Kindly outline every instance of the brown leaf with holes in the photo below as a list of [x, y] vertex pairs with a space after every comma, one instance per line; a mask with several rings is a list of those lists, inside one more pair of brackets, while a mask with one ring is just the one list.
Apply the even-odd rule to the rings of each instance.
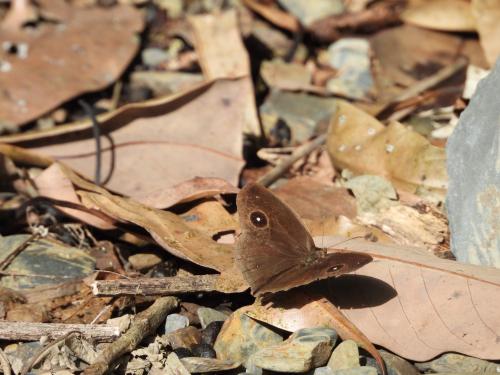
[[23, 30], [0, 29], [0, 43], [25, 43], [28, 47], [26, 56], [10, 53], [4, 49], [0, 49], [0, 59], [11, 68], [0, 75], [0, 126], [15, 128], [35, 119], [66, 101], [80, 94], [105, 88], [115, 81], [125, 69], [137, 51], [139, 44], [137, 33], [143, 29], [142, 13], [133, 7], [124, 5], [114, 7], [112, 11], [99, 7], [74, 8], [66, 3], [61, 4], [68, 9], [67, 16], [61, 23], [47, 22], [38, 22], [35, 33]]
[[[442, 353], [452, 351], [486, 359], [500, 359], [500, 321], [497, 316], [500, 309], [500, 269], [476, 266], [438, 258], [421, 249], [401, 246], [373, 243], [354, 239], [342, 243], [341, 247], [353, 251], [358, 251], [371, 255], [374, 261], [355, 272], [317, 285], [323, 289], [323, 296], [333, 302], [351, 322], [363, 332], [371, 342], [382, 346], [403, 357], [418, 361], [425, 361]], [[256, 318], [286, 330], [294, 331], [300, 328], [333, 324], [332, 318], [316, 306], [317, 301], [302, 301], [287, 309], [268, 307], [255, 313]], [[344, 240], [336, 237], [314, 239], [319, 243], [331, 246]]]
[[347, 102], [340, 101], [329, 128], [327, 143], [328, 151], [334, 166], [342, 169], [347, 168], [356, 174], [373, 174], [382, 176], [390, 180], [396, 188], [420, 195], [432, 196], [440, 199], [444, 198], [448, 182], [447, 179], [445, 150], [432, 145], [426, 138], [399, 123], [393, 122], [386, 127], [373, 117]]

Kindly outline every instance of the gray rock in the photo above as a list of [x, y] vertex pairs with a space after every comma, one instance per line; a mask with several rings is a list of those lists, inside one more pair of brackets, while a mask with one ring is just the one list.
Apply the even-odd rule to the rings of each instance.
[[241, 310], [237, 310], [227, 319], [223, 326], [221, 331], [218, 336], [214, 346], [216, 352], [219, 359], [242, 363], [246, 362], [251, 355], [261, 349], [268, 346], [278, 344], [284, 340], [281, 336], [260, 323], [244, 314]]
[[337, 100], [332, 98], [322, 98], [305, 94], [276, 91], [271, 93], [260, 108], [260, 113], [266, 135], [269, 136], [276, 133], [277, 126], [281, 121], [290, 129], [291, 135], [290, 144], [298, 144], [304, 142], [317, 132], [325, 131], [328, 125], [332, 115], [335, 111]]
[[360, 367], [359, 358], [359, 352], [357, 344], [352, 340], [346, 340], [339, 344], [334, 350], [328, 362], [327, 366], [333, 370], [347, 369], [351, 368]]
[[476, 374], [487, 373], [500, 373], [500, 365], [476, 358], [464, 356], [459, 354], [449, 353], [450, 354], [445, 354], [438, 358], [428, 362], [416, 363], [415, 365], [421, 372], [431, 370], [434, 372], [439, 372], [448, 373], [453, 372], [462, 373], [472, 373]]
[[189, 326], [189, 319], [186, 317], [182, 315], [178, 314], [170, 314], [169, 316], [168, 314], [165, 324], [165, 333], [167, 334], [186, 327]]
[[374, 82], [371, 71], [370, 45], [367, 40], [359, 38], [343, 38], [329, 46], [328, 51], [330, 65], [339, 72], [339, 75], [329, 80], [326, 86], [329, 91], [335, 94], [355, 99], [369, 99], [374, 90]]
[[146, 65], [150, 67], [155, 67], [167, 61], [170, 57], [167, 51], [164, 50], [159, 48], [147, 48], [142, 51], [141, 58], [142, 56], [142, 62]]
[[377, 375], [378, 373], [376, 369], [376, 368], [368, 366], [362, 366], [360, 367], [348, 369], [342, 369], [333, 371], [332, 375]]
[[217, 310], [210, 308], [205, 307], [201, 307], [197, 309], [197, 314], [199, 318], [202, 328], [206, 328], [211, 322], [218, 321], [225, 321], [228, 317], [229, 316]]
[[468, 106], [461, 115], [458, 124], [447, 143], [447, 166], [449, 178], [449, 185], [447, 199], [447, 207], [451, 233], [451, 240], [452, 250], [458, 261], [491, 266], [500, 268], [500, 259], [499, 222], [500, 176], [498, 164], [500, 157], [500, 109], [498, 91], [500, 84], [500, 61], [499, 59], [490, 74], [480, 82]]
[[323, 365], [327, 362], [337, 338], [337, 334], [334, 330], [326, 328], [310, 328], [300, 330], [291, 335], [287, 340], [278, 345], [270, 346], [260, 350], [251, 356], [249, 361], [266, 370], [285, 372], [304, 372]]
[[340, 0], [316, 0], [312, 1], [308, 0], [279, 0], [280, 4], [298, 18], [303, 25], [307, 26], [318, 20], [328, 16], [342, 13], [344, 10], [343, 2]]
[[409, 362], [398, 356], [383, 350], [378, 351], [384, 360], [388, 370], [389, 375], [420, 375], [420, 372], [411, 364]]
[[204, 373], [224, 371], [231, 370], [240, 367], [240, 363], [230, 361], [226, 361], [213, 358], [187, 357], [180, 359], [185, 368], [191, 373]]

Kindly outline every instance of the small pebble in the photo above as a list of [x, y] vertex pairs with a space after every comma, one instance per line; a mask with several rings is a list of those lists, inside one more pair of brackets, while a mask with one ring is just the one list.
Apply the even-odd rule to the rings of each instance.
[[205, 343], [201, 343], [193, 347], [192, 352], [194, 357], [209, 358], [216, 358], [216, 353], [212, 346]]
[[181, 347], [173, 350], [173, 351], [177, 356], [180, 360], [180, 358], [190, 357], [194, 356], [193, 352], [187, 348]]
[[209, 324], [203, 329], [201, 334], [202, 336], [202, 342], [203, 342], [210, 345], [214, 345], [216, 339], [224, 323], [223, 321], [214, 321]]
[[168, 314], [165, 324], [165, 333], [170, 333], [175, 331], [186, 327], [189, 326], [189, 322], [188, 318], [182, 315], [178, 314], [170, 314], [169, 316]]
[[203, 328], [207, 327], [211, 322], [218, 321], [224, 321], [227, 319], [228, 315], [214, 309], [205, 307], [200, 307], [197, 311], [198, 316], [202, 327]]
[[165, 50], [158, 48], [147, 48], [142, 51], [142, 60], [144, 64], [150, 67], [155, 67], [169, 60], [169, 55]]

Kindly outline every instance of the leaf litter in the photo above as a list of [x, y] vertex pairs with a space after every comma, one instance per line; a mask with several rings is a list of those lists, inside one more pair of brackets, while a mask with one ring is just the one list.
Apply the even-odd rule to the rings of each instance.
[[[499, 53], [495, 40], [498, 29], [491, 17], [499, 11], [490, 1], [460, 1], [451, 15], [448, 1], [333, 2], [308, 8], [305, 1], [243, 1], [238, 5], [179, 2], [178, 8], [159, 2], [50, 2], [16, 1], [0, 5], [0, 83], [5, 100], [0, 101], [1, 252], [0, 337], [11, 344], [2, 346], [1, 366], [22, 374], [37, 368], [103, 373], [119, 364], [130, 375], [160, 370], [168, 374], [270, 369], [333, 372], [341, 367], [337, 336], [367, 350], [368, 356], [356, 350], [353, 373], [393, 373], [399, 370], [382, 349], [392, 352], [415, 373], [443, 368], [460, 373], [474, 366], [491, 369], [500, 358], [498, 315], [500, 272], [495, 268], [457, 263], [450, 248], [450, 233], [444, 203], [448, 187], [445, 142], [472, 93], [463, 94], [466, 68], [490, 68]], [[349, 274], [254, 300], [233, 258], [239, 229], [234, 196], [247, 181], [263, 181], [297, 213], [321, 247], [333, 246], [369, 254], [375, 261]], [[78, 99], [90, 105], [81, 110]], [[451, 358], [446, 352], [463, 353]]]

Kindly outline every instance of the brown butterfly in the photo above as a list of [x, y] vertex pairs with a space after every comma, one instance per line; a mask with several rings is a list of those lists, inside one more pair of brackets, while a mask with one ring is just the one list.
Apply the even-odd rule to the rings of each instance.
[[282, 291], [308, 284], [314, 281], [341, 275], [355, 270], [372, 261], [372, 257], [362, 253], [338, 249], [324, 249], [316, 247], [311, 236], [296, 214], [283, 202], [267, 189], [258, 184], [251, 183], [246, 185], [238, 194], [237, 201], [241, 230], [236, 246], [236, 262], [251, 289], [252, 294], [257, 295], [265, 293]]

